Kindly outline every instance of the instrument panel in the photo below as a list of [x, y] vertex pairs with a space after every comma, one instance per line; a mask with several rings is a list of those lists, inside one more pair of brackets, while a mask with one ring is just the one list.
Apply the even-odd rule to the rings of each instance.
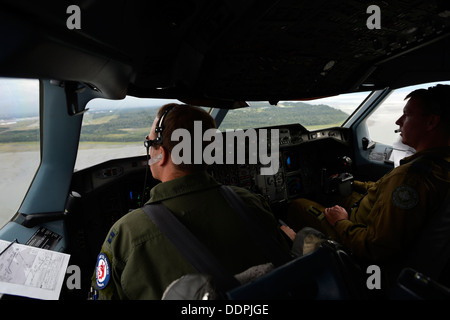
[[343, 168], [340, 158], [347, 157], [351, 154], [350, 141], [350, 130], [342, 128], [332, 128], [311, 132], [300, 125], [289, 125], [291, 126], [273, 127], [267, 129], [278, 129], [279, 137], [279, 165], [276, 173], [269, 175], [260, 175], [262, 164], [229, 164], [211, 165], [207, 170], [221, 183], [234, 185], [246, 188], [254, 192], [262, 194], [272, 204], [301, 197], [313, 197], [322, 191], [323, 182], [327, 174], [349, 171], [349, 167]]

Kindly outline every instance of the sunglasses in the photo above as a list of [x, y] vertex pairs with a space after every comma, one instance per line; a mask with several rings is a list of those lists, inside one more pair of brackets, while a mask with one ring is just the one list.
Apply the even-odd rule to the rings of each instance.
[[154, 145], [155, 144], [160, 144], [159, 139], [157, 138], [155, 139], [147, 139], [144, 141], [144, 145], [147, 151], [147, 155], [149, 152], [150, 147]]

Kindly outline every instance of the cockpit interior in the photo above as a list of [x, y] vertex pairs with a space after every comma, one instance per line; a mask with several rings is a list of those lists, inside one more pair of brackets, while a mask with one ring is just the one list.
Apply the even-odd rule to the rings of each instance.
[[[278, 221], [285, 222], [288, 207], [294, 199], [306, 198], [331, 205], [335, 198], [350, 193], [353, 180], [376, 181], [395, 167], [393, 156], [399, 148], [371, 137], [372, 114], [397, 90], [432, 83], [448, 83], [450, 79], [450, 5], [445, 1], [384, 2], [372, 1], [379, 11], [368, 11], [369, 4], [356, 0], [334, 2], [314, 1], [212, 1], [204, 0], [174, 1], [120, 1], [114, 4], [107, 1], [6, 1], [0, 3], [0, 78], [5, 79], [38, 79], [38, 105], [36, 109], [39, 161], [19, 205], [0, 230], [0, 239], [70, 254], [70, 265], [80, 266], [81, 274], [80, 284], [75, 289], [63, 284], [59, 300], [86, 300], [97, 256], [109, 229], [118, 219], [147, 202], [152, 188], [160, 182], [152, 177], [143, 145], [139, 153], [118, 156], [76, 169], [75, 164], [82, 149], [83, 117], [96, 110], [88, 104], [98, 98], [120, 103], [127, 97], [139, 99], [169, 99], [204, 107], [214, 117], [218, 128], [231, 111], [252, 108], [252, 102], [267, 101], [267, 110], [279, 108], [279, 101], [314, 103], [316, 99], [340, 97], [350, 94], [365, 94], [344, 120], [324, 126], [310, 126], [296, 119], [280, 124], [268, 116], [265, 123], [254, 123], [242, 130], [278, 130], [276, 170], [270, 174], [260, 174], [267, 164], [250, 160], [252, 143], [261, 146], [261, 137], [244, 145], [225, 150], [234, 154], [226, 161], [209, 165], [207, 170], [218, 182], [245, 188], [264, 197]], [[0, 154], [12, 140], [3, 140], [3, 114], [0, 108]], [[354, 295], [338, 295], [331, 299], [361, 298]], [[3, 294], [1, 300], [18, 299], [15, 295]], [[108, 121], [126, 119], [112, 113]], [[121, 130], [129, 132], [142, 129], [129, 126]], [[412, 299], [422, 297], [417, 292], [405, 296]], [[103, 124], [94, 116], [90, 125]], [[238, 161], [238, 152], [244, 152], [243, 161]], [[274, 152], [269, 138], [266, 148]], [[149, 116], [147, 130], [154, 120]], [[225, 142], [227, 131], [221, 131]], [[381, 131], [394, 131], [382, 126]]]

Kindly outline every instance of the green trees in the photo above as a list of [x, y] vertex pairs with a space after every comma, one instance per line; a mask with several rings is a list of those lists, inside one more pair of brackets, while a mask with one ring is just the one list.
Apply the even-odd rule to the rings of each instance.
[[[285, 124], [299, 123], [306, 127], [311, 126], [334, 126], [339, 125], [349, 116], [343, 112], [325, 105], [313, 105], [301, 102], [285, 102], [275, 106], [260, 102], [252, 102], [250, 108], [246, 108], [229, 111], [219, 129], [243, 129], [264, 127]], [[90, 111], [84, 114], [83, 124], [80, 141], [105, 142], [130, 142], [141, 141], [147, 135], [159, 108], [128, 108], [124, 109], [101, 111]], [[39, 131], [37, 127], [28, 128], [23, 125], [12, 124], [0, 127], [0, 143], [17, 142], [39, 141]]]

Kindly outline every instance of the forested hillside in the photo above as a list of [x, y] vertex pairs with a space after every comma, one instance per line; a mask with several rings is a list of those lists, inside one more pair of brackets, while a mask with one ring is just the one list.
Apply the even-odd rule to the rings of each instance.
[[225, 118], [220, 129], [233, 129], [240, 128], [244, 129], [257, 127], [279, 125], [284, 124], [299, 123], [306, 127], [316, 126], [339, 125], [350, 115], [326, 105], [313, 105], [301, 102], [284, 102], [274, 106], [261, 102], [259, 103], [252, 103], [250, 108], [246, 108], [230, 111]]
[[[225, 118], [220, 128], [222, 130], [239, 128], [243, 129], [284, 124], [299, 123], [306, 127], [313, 126], [339, 125], [349, 116], [343, 112], [325, 105], [315, 105], [299, 102], [285, 102], [276, 106], [272, 106], [266, 103], [251, 103], [251, 107], [230, 111]], [[128, 142], [143, 141], [149, 130], [157, 112], [157, 108], [132, 108], [118, 110], [98, 111], [92, 110], [85, 113], [81, 135], [81, 141], [104, 142]], [[39, 132], [37, 128], [38, 119], [26, 121], [21, 121], [5, 124], [0, 127], [0, 143], [36, 141], [39, 139]]]

